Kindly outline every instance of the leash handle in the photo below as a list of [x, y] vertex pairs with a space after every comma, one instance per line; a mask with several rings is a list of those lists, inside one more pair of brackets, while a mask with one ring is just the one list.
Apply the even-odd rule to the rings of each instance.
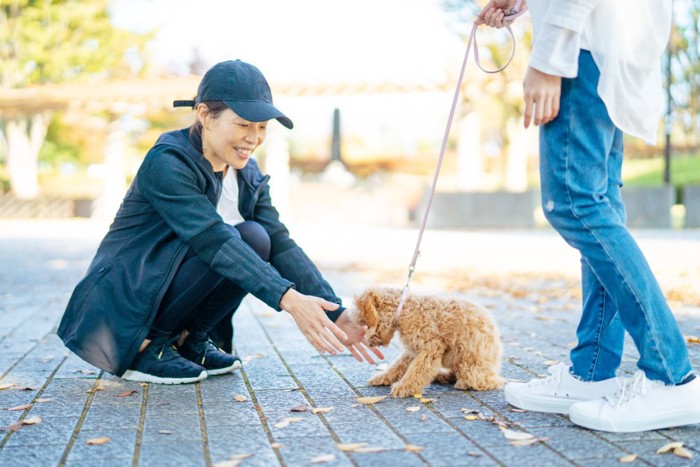
[[450, 130], [458, 102], [466, 67], [472, 46], [474, 46], [475, 61], [481, 70], [491, 74], [500, 72], [509, 65], [514, 56], [515, 50], [515, 38], [509, 23], [524, 13], [526, 8], [519, 10], [523, 0], [518, 0], [513, 9], [506, 14], [505, 21], [505, 27], [511, 36], [512, 44], [511, 54], [505, 65], [495, 70], [486, 70], [481, 66], [476, 41], [476, 30], [481, 23], [474, 21], [463, 60], [449, 115], [444, 134], [438, 159], [424, 213], [421, 223], [417, 240], [411, 262], [408, 268], [408, 274], [395, 315], [396, 320], [400, 315], [408, 294], [410, 281], [415, 270], [415, 266], [420, 253], [420, 246], [427, 222], [428, 215], [431, 207], [448, 140]]

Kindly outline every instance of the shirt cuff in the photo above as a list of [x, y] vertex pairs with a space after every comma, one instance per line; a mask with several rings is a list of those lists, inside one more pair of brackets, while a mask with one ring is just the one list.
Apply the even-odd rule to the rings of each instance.
[[535, 40], [529, 62], [529, 66], [544, 73], [565, 78], [576, 78], [578, 71], [578, 59], [581, 46], [581, 34], [550, 24], [542, 24]]

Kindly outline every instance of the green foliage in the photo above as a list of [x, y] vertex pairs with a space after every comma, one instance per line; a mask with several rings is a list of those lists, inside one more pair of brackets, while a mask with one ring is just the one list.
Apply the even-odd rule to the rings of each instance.
[[134, 73], [141, 63], [136, 57], [142, 54], [148, 37], [117, 29], [110, 23], [108, 11], [108, 0], [0, 0], [0, 88], [14, 88], [34, 84], [52, 83], [70, 81], [87, 76], [95, 77], [118, 76]]
[[[623, 167], [623, 179], [626, 186], [657, 186], [662, 184], [663, 178], [664, 161], [662, 157], [658, 157], [651, 159], [638, 159], [626, 160]], [[688, 185], [700, 185], [700, 154], [674, 155], [671, 160], [671, 183], [675, 186], [680, 187]]]

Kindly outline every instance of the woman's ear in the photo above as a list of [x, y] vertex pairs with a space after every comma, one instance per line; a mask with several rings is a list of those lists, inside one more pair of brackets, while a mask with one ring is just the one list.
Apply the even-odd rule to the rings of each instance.
[[195, 109], [195, 113], [197, 120], [201, 123], [203, 127], [206, 127], [207, 119], [209, 115], [209, 109], [206, 104], [203, 103], [199, 103], [196, 107]]

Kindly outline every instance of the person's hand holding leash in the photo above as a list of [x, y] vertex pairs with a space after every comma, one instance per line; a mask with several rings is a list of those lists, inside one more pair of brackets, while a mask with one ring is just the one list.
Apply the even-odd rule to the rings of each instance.
[[482, 24], [499, 29], [505, 27], [507, 22], [511, 22], [517, 17], [519, 12], [524, 10], [527, 7], [524, 1], [520, 2], [517, 0], [490, 0], [482, 10], [478, 16], [477, 19], [478, 24]]

